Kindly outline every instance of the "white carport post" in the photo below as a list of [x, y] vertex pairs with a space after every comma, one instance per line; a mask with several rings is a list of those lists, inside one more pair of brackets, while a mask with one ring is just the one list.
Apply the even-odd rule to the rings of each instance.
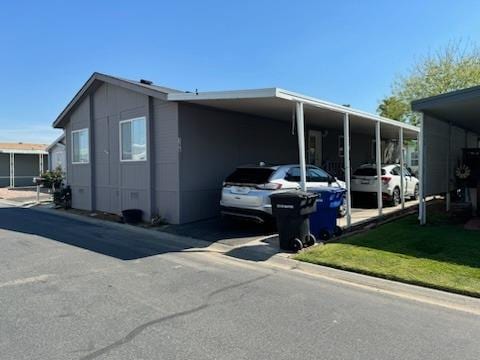
[[306, 168], [305, 149], [304, 126], [304, 113], [303, 102], [296, 102], [296, 118], [297, 132], [299, 153], [300, 175], [300, 183], [302, 191], [306, 191]]
[[382, 176], [381, 151], [381, 126], [380, 121], [376, 121], [376, 132], [375, 130], [376, 138], [376, 158], [377, 180], [377, 195], [378, 213], [378, 217], [382, 216], [383, 210], [382, 188], [383, 188]]
[[451, 164], [452, 132], [452, 124], [453, 123], [449, 122], [448, 137], [447, 158], [447, 167], [446, 172], [447, 180], [446, 197], [445, 195], [446, 205], [446, 211], [449, 212], [451, 207], [450, 185], [451, 173], [451, 168], [452, 164]]
[[15, 155], [12, 151], [10, 154], [10, 188], [14, 188], [15, 186]]
[[400, 155], [401, 179], [400, 189], [401, 191], [401, 205], [402, 211], [405, 207], [405, 184], [404, 163], [404, 138], [403, 127], [399, 127], [399, 135]]
[[351, 227], [351, 185], [350, 162], [350, 145], [349, 114], [345, 112], [344, 117], [344, 169], [346, 189], [347, 190], [346, 199], [346, 206], [347, 204], [346, 214], [347, 228]]
[[41, 176], [43, 172], [43, 154], [39, 154], [39, 175]]

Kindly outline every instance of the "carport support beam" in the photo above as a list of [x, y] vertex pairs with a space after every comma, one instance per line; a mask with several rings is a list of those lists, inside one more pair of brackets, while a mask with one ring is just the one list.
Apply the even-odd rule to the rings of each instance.
[[346, 206], [347, 204], [346, 212], [346, 216], [347, 228], [351, 227], [351, 185], [350, 162], [350, 139], [349, 118], [349, 114], [345, 112], [344, 117], [344, 169], [346, 189], [347, 190], [346, 197]]
[[15, 155], [12, 151], [10, 154], [10, 187], [13, 188], [15, 187]]
[[405, 207], [405, 177], [404, 170], [405, 166], [404, 161], [404, 137], [403, 128], [401, 127], [400, 126], [399, 133], [400, 156], [401, 178], [401, 182], [400, 186], [401, 194], [401, 205], [402, 211]]
[[378, 216], [381, 217], [383, 212], [382, 210], [383, 208], [382, 192], [383, 184], [382, 180], [381, 147], [381, 126], [380, 121], [377, 121], [375, 130], [376, 138], [376, 158], [377, 180], [377, 196], [378, 212]]
[[447, 161], [447, 168], [446, 172], [447, 180], [446, 197], [445, 195], [446, 203], [446, 211], [449, 212], [451, 207], [450, 185], [451, 173], [451, 152], [452, 144], [451, 146], [452, 140], [452, 124], [453, 123], [449, 122], [448, 140]]
[[297, 132], [299, 152], [300, 176], [300, 185], [302, 190], [306, 192], [306, 169], [305, 148], [304, 125], [304, 108], [302, 102], [296, 102], [296, 116]]

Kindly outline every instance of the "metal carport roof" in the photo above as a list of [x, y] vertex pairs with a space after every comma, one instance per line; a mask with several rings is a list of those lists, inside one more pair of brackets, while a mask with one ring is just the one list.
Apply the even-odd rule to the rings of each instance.
[[350, 131], [358, 133], [372, 133], [376, 122], [381, 122], [382, 137], [389, 138], [398, 138], [398, 128], [404, 128], [404, 139], [417, 139], [420, 130], [418, 127], [345, 106], [336, 104], [279, 88], [260, 89], [194, 93], [169, 93], [166, 98], [170, 101], [187, 102], [210, 107], [284, 121], [291, 121], [295, 110], [295, 103], [300, 102], [304, 104], [305, 120], [311, 125], [317, 125], [323, 128], [338, 129], [343, 129], [344, 114], [350, 114]]
[[454, 167], [461, 161], [462, 148], [478, 147], [480, 139], [480, 86], [473, 87], [413, 101], [411, 105], [413, 110], [421, 113], [421, 137], [419, 162], [420, 160], [420, 222], [425, 225], [427, 208], [425, 202], [425, 196], [439, 194], [446, 194], [446, 206], [448, 211], [450, 207], [450, 193], [455, 187]]

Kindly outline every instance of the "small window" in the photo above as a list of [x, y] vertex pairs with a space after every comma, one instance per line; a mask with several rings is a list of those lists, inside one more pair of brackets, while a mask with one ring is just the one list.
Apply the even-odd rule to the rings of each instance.
[[317, 168], [308, 168], [307, 171], [307, 182], [328, 182], [332, 178], [328, 173], [321, 169]]
[[225, 181], [226, 183], [235, 184], [261, 184], [268, 183], [270, 178], [275, 170], [268, 168], [237, 168], [234, 172], [227, 177]]
[[300, 182], [300, 168], [298, 167], [293, 167], [291, 168], [290, 168], [285, 177], [286, 182], [287, 181], [296, 182]]
[[396, 176], [400, 176], [400, 167], [396, 166], [398, 167], [394, 167], [390, 172], [391, 174]]
[[343, 158], [344, 156], [344, 137], [343, 135], [339, 135], [338, 138], [338, 157]]
[[411, 156], [410, 166], [418, 166], [419, 164], [418, 156], [418, 152], [413, 152], [412, 151]]
[[88, 129], [78, 130], [72, 131], [72, 164], [84, 164], [89, 162], [89, 136]]
[[120, 143], [121, 161], [144, 161], [147, 159], [146, 148], [146, 119], [144, 117], [122, 121], [120, 123]]
[[[358, 168], [357, 171], [356, 169], [353, 175], [358, 176], [377, 176], [377, 172], [376, 168], [370, 167], [366, 167], [362, 168]], [[385, 169], [381, 169], [381, 175], [385, 175], [386, 173]]]

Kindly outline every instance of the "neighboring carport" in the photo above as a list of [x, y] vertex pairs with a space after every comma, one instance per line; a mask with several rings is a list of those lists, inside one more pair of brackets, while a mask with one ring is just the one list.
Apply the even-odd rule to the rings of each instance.
[[457, 189], [455, 177], [455, 169], [463, 163], [463, 148], [479, 148], [480, 130], [480, 86], [475, 87], [417, 100], [412, 103], [412, 109], [420, 113], [421, 133], [419, 158], [420, 162], [420, 220], [421, 224], [426, 224], [426, 205], [425, 200], [426, 196], [445, 195], [447, 210], [450, 210], [450, 202], [451, 192]]
[[11, 188], [18, 187], [33, 186], [33, 178], [39, 175], [47, 169], [48, 162], [46, 160], [48, 157], [48, 153], [46, 150], [46, 145], [40, 144], [12, 143], [2, 143], [0, 146], [0, 187], [7, 187]]
[[[374, 115], [345, 106], [338, 105], [277, 88], [263, 89], [235, 91], [196, 93], [172, 93], [168, 95], [168, 100], [172, 101], [189, 103], [226, 111], [251, 115], [261, 118], [291, 123], [291, 132], [297, 135], [298, 149], [290, 149], [298, 153], [299, 163], [301, 167], [301, 182], [304, 189], [306, 177], [305, 167], [312, 154], [307, 152], [306, 139], [310, 148], [310, 130], [320, 132], [319, 141], [329, 131], [340, 134], [337, 141], [326, 145], [332, 151], [338, 154], [337, 158], [341, 158], [341, 164], [335, 164], [345, 170], [344, 176], [347, 188], [347, 215], [346, 219], [347, 227], [351, 225], [351, 210], [350, 173], [351, 168], [359, 165], [361, 161], [365, 161], [368, 156], [359, 157], [356, 148], [356, 139], [366, 138], [367, 152], [372, 150], [372, 160], [377, 164], [378, 178], [381, 178], [381, 165], [384, 160], [384, 146], [386, 142], [396, 143], [397, 153], [395, 160], [402, 164], [404, 155], [403, 146], [397, 146], [408, 140], [418, 140], [419, 128], [406, 124]], [[382, 215], [383, 204], [382, 199], [382, 183], [378, 182], [377, 200], [378, 204], [378, 216]], [[403, 208], [405, 199], [401, 190]], [[269, 139], [264, 139], [267, 147]], [[229, 121], [227, 116], [224, 121]]]

